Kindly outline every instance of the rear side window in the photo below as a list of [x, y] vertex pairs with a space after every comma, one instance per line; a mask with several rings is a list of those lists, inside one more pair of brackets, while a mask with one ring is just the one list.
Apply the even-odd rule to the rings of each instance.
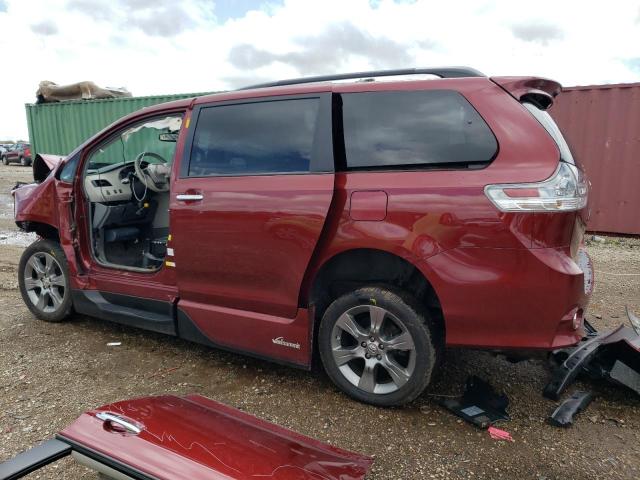
[[374, 92], [342, 94], [342, 103], [344, 140], [347, 168], [385, 168], [442, 165], [477, 166], [492, 160], [497, 150], [497, 142], [492, 132], [478, 113], [462, 95], [454, 91], [438, 90], [426, 91]]
[[193, 176], [268, 174], [273, 173], [302, 173], [309, 172], [318, 114], [319, 98], [282, 100], [220, 106], [203, 108], [200, 112], [194, 136], [188, 175]]

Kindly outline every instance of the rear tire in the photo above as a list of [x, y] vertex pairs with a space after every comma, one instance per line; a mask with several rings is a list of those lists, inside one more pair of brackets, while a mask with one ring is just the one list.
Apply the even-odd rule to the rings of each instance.
[[383, 407], [402, 405], [416, 399], [430, 383], [441, 350], [436, 344], [437, 336], [427, 311], [411, 295], [381, 287], [363, 287], [336, 299], [326, 310], [321, 321], [318, 336], [319, 353], [326, 372], [333, 382], [346, 394], [359, 401]]
[[9, 164], [8, 158], [5, 156], [2, 157], [2, 162], [5, 166]]
[[49, 322], [60, 322], [67, 318], [72, 310], [72, 304], [69, 273], [68, 266], [65, 255], [59, 244], [49, 240], [39, 240], [30, 245], [23, 253], [20, 260], [18, 271], [20, 292], [25, 303], [32, 313], [41, 320]]

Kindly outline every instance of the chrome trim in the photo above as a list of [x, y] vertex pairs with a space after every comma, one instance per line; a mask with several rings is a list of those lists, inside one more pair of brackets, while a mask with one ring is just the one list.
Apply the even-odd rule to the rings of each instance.
[[139, 427], [128, 421], [123, 419], [117, 415], [106, 412], [100, 412], [96, 414], [96, 417], [106, 423], [111, 423], [116, 424], [120, 426], [129, 432], [137, 435], [142, 432], [142, 428]]
[[176, 196], [176, 200], [181, 201], [196, 201], [204, 199], [202, 194], [179, 194], [177, 195]]

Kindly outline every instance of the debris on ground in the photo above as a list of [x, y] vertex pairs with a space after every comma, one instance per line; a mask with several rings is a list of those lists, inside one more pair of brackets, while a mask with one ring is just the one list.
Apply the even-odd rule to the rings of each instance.
[[571, 348], [559, 350], [553, 353], [554, 358], [559, 360], [559, 365], [554, 369], [551, 380], [544, 389], [544, 396], [554, 400], [558, 400], [563, 391], [576, 379], [579, 374], [585, 374], [592, 379], [597, 380], [603, 379], [618, 385], [625, 386], [640, 395], [640, 336], [634, 329], [621, 325], [616, 329], [599, 334], [592, 326], [585, 322], [587, 334], [577, 346]]
[[509, 401], [506, 395], [496, 393], [490, 384], [476, 376], [470, 376], [466, 382], [465, 390], [462, 396], [458, 397], [438, 397], [437, 402], [458, 416], [471, 423], [483, 429], [488, 427], [499, 421], [509, 421], [510, 418], [506, 411]]
[[640, 334], [640, 318], [635, 315], [629, 308], [628, 306], [625, 306], [626, 313], [630, 323], [632, 327], [639, 336]]
[[497, 440], [503, 440], [508, 441], [515, 442], [510, 433], [504, 430], [499, 429], [492, 426], [488, 427], [488, 432], [491, 438]]
[[108, 341], [107, 346], [121, 346], [121, 342], [109, 342]]
[[161, 370], [158, 371], [149, 376], [148, 378], [154, 378], [158, 376], [163, 376], [179, 369], [183, 366], [181, 365], [173, 367], [167, 369]]
[[578, 391], [561, 403], [552, 414], [549, 419], [549, 423], [554, 426], [568, 428], [573, 424], [573, 416], [582, 411], [591, 403], [594, 395], [590, 392]]

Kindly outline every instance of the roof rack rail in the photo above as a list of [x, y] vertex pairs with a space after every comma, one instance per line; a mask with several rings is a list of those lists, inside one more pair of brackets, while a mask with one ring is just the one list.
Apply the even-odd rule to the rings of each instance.
[[242, 90], [280, 86], [292, 85], [339, 80], [389, 76], [414, 75], [433, 75], [444, 78], [482, 77], [486, 76], [477, 70], [469, 67], [443, 67], [439, 68], [417, 68], [386, 70], [370, 71], [340, 74], [305, 77], [258, 84], [240, 88]]

